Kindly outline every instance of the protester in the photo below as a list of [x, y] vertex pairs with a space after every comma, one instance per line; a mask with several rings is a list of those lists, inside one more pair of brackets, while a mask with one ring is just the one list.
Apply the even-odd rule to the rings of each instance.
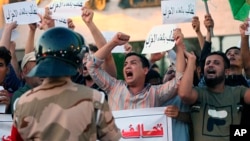
[[14, 69], [18, 68], [15, 65], [14, 67], [9, 63], [18, 64], [17, 61], [17, 60], [12, 60], [12, 55], [13, 57], [13, 59], [16, 58], [14, 51], [15, 47], [15, 43], [11, 41], [11, 36], [12, 30], [14, 30], [17, 26], [16, 22], [11, 22], [13, 23], [6, 23], [4, 26], [2, 35], [0, 41], [1, 51], [2, 65], [2, 70], [0, 84], [4, 89], [1, 95], [3, 96], [0, 101], [1, 101], [6, 104], [6, 113], [11, 113], [11, 109], [10, 107], [11, 103], [11, 99], [13, 92], [15, 92], [20, 86], [21, 82], [19, 78], [18, 77], [19, 74], [15, 74], [19, 71]]
[[8, 70], [8, 66], [10, 62], [11, 58], [11, 54], [10, 51], [5, 48], [6, 47], [0, 46], [0, 87], [1, 85], [0, 92], [0, 103], [2, 107], [2, 104], [5, 105], [6, 108], [5, 108], [6, 113], [11, 113], [8, 111], [10, 111], [9, 109], [10, 101], [12, 94], [6, 90], [6, 83], [5, 85], [4, 80], [7, 74]]
[[[189, 105], [183, 103], [178, 95], [176, 95], [176, 96], [162, 104], [161, 106], [162, 106], [166, 107], [165, 112], [165, 113], [167, 116], [172, 118], [172, 127], [173, 137], [173, 141], [190, 141], [190, 138], [193, 136], [190, 136], [190, 124], [191, 126], [190, 110]], [[175, 47], [176, 53], [176, 60], [177, 62], [178, 60], [179, 64], [185, 64], [184, 59], [184, 51], [186, 47], [185, 48], [184, 40], [184, 36], [182, 32], [179, 29], [175, 31], [175, 33], [177, 38], [176, 43], [178, 46]], [[173, 63], [168, 69], [168, 70], [164, 76], [165, 79], [164, 79], [163, 83], [165, 83], [172, 80], [175, 76], [175, 67]], [[181, 63], [180, 63], [180, 61], [184, 61]]]
[[11, 138], [14, 140], [30, 140], [34, 139], [39, 140], [80, 140], [84, 141], [89, 140], [105, 140], [118, 141], [121, 135], [119, 130], [114, 123], [114, 118], [112, 115], [108, 105], [104, 98], [104, 94], [88, 87], [73, 83], [70, 76], [76, 74], [78, 66], [81, 61], [78, 56], [82, 49], [82, 44], [75, 33], [71, 30], [66, 28], [59, 27], [49, 29], [41, 35], [36, 48], [37, 65], [32, 69], [28, 76], [44, 77], [43, 83], [39, 86], [30, 90], [20, 97], [20, 98], [17, 102], [14, 114], [14, 118]]
[[248, 105], [250, 102], [250, 90], [243, 86], [237, 86], [233, 87], [225, 85], [225, 80], [226, 76], [229, 72], [230, 63], [228, 59], [224, 53], [220, 52], [213, 52], [207, 56], [205, 63], [204, 71], [204, 75], [206, 83], [206, 87], [195, 87], [189, 82], [193, 80], [193, 72], [195, 68], [195, 64], [196, 60], [195, 55], [191, 53], [185, 52], [185, 56], [187, 57], [187, 64], [186, 69], [182, 78], [178, 89], [178, 93], [182, 100], [185, 104], [193, 105], [191, 116], [193, 125], [194, 141], [206, 140], [207, 141], [213, 140], [220, 141], [225, 140], [229, 140], [229, 126], [233, 124], [239, 124], [241, 116], [240, 107], [239, 103], [240, 103], [242, 98]]
[[[123, 69], [123, 73], [125, 81], [114, 78], [109, 75], [104, 71], [100, 67], [103, 61], [113, 48], [119, 45], [123, 45], [129, 41], [130, 36], [120, 32], [115, 35], [111, 41], [107, 43], [104, 47], [100, 48], [96, 53], [90, 56], [86, 65], [90, 75], [96, 84], [101, 88], [108, 94], [109, 104], [112, 110], [120, 110], [140, 108], [156, 107], [159, 106], [166, 101], [172, 98], [176, 93], [177, 83], [181, 77], [182, 69], [179, 67], [183, 67], [184, 71], [184, 64], [178, 64], [176, 68], [177, 72], [175, 79], [161, 85], [156, 85], [152, 86], [145, 83], [145, 79], [149, 69], [149, 63], [148, 59], [144, 56], [133, 52], [126, 55]], [[174, 38], [177, 39], [177, 37]]]

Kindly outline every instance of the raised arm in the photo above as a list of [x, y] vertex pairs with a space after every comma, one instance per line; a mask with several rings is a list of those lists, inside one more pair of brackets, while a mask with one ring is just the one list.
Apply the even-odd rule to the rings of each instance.
[[241, 54], [243, 65], [243, 69], [244, 67], [245, 74], [248, 79], [250, 79], [250, 60], [249, 62], [250, 58], [249, 45], [249, 35], [245, 35], [245, 31], [247, 31], [247, 29], [249, 26], [248, 21], [247, 21], [243, 23], [242, 23], [239, 28], [241, 37]]
[[49, 7], [47, 7], [46, 6], [44, 15], [39, 15], [41, 19], [39, 26], [40, 29], [42, 30], [46, 30], [50, 28], [55, 27], [55, 22], [53, 18], [52, 20], [50, 9], [49, 11]]
[[200, 28], [200, 24], [199, 17], [198, 16], [194, 16], [192, 20], [192, 26], [195, 32], [196, 32], [200, 47], [202, 50], [204, 43], [204, 38], [201, 32]]
[[130, 36], [120, 32], [118, 32], [113, 38], [113, 39], [102, 47], [103, 48], [98, 49], [98, 51], [94, 54], [95, 56], [96, 57], [102, 60], [106, 59], [107, 55], [109, 55], [111, 53], [112, 49], [119, 45], [122, 45], [128, 42], [130, 37]]
[[37, 28], [37, 24], [35, 23], [31, 24], [29, 24], [29, 32], [28, 37], [26, 43], [25, 50], [25, 54], [29, 53], [33, 51], [34, 51], [34, 47], [35, 33]]
[[175, 64], [176, 68], [176, 75], [177, 77], [178, 73], [182, 73], [181, 74], [184, 72], [185, 68], [185, 59], [184, 55], [185, 47], [183, 39], [184, 39], [184, 35], [182, 34], [181, 29], [177, 28], [178, 29], [175, 29], [174, 33], [174, 37], [176, 44], [176, 66]]
[[5, 47], [9, 50], [10, 46], [11, 38], [12, 29], [13, 30], [17, 27], [17, 23], [15, 22], [11, 22], [13, 23], [6, 23], [3, 28], [3, 31], [2, 36], [0, 42], [0, 46], [4, 46]]
[[[99, 49], [105, 45], [107, 43], [106, 40], [98, 28], [93, 21], [94, 12], [92, 10], [85, 7], [83, 7], [82, 10], [82, 19], [85, 23], [89, 29], [95, 41], [97, 48]], [[116, 78], [117, 74], [117, 72], [115, 62], [113, 58], [111, 51], [106, 57], [104, 62], [102, 66], [104, 70], [112, 76]]]
[[206, 57], [211, 53], [211, 31], [210, 29], [214, 27], [214, 22], [211, 16], [212, 15], [207, 14], [206, 16], [205, 14], [204, 25], [207, 30], [207, 32], [205, 40], [203, 47], [201, 51], [199, 63], [199, 65], [201, 69], [201, 73], [203, 73], [203, 70]]
[[211, 27], [213, 30], [214, 26], [214, 22], [211, 15], [210, 14], [206, 14], [205, 16], [204, 25], [207, 30], [206, 39], [205, 38], [206, 41], [211, 43], [211, 29], [210, 31]]
[[187, 59], [187, 65], [185, 71], [181, 80], [180, 83], [178, 90], [178, 93], [180, 97], [184, 103], [191, 104], [195, 103], [198, 97], [198, 93], [191, 87], [193, 87], [193, 83], [194, 71], [196, 67], [196, 58], [194, 54], [195, 53], [189, 53], [186, 51], [185, 50], [185, 55]]

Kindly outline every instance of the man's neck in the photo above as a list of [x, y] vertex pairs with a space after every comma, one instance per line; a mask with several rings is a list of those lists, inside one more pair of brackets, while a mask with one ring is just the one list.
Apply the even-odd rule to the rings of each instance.
[[224, 91], [225, 86], [224, 82], [219, 84], [218, 84], [214, 87], [208, 87], [209, 90], [213, 92], [220, 93]]
[[138, 84], [140, 85], [128, 86], [128, 88], [133, 95], [137, 95], [138, 94], [144, 89], [145, 85], [143, 84], [144, 85]]
[[229, 75], [241, 75], [242, 73], [242, 68], [238, 67], [230, 67]]

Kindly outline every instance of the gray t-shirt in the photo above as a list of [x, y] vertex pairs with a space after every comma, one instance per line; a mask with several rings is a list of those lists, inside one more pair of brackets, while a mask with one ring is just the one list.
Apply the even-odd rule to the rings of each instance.
[[242, 86], [231, 87], [229, 86], [225, 86], [225, 90], [221, 93], [217, 93], [209, 91], [206, 87], [195, 87], [195, 89], [198, 93], [198, 98], [196, 102], [191, 109], [191, 115], [193, 124], [194, 134], [194, 141], [220, 141], [229, 140], [230, 132], [230, 124], [240, 124], [241, 114], [240, 107], [241, 105], [240, 100], [243, 98], [247, 88]]

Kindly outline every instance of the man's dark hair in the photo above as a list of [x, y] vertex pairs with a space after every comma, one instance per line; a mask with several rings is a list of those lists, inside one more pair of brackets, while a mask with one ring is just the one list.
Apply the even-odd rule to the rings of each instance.
[[228, 50], [235, 49], [240, 50], [240, 48], [235, 46], [233, 46], [229, 48], [225, 51], [225, 55], [226, 54], [230, 51]]
[[230, 67], [230, 62], [225, 53], [224, 53], [220, 51], [214, 51], [216, 52], [211, 52], [207, 57], [211, 56], [212, 55], [218, 55], [222, 57], [224, 62], [224, 67], [225, 69], [229, 69]]
[[95, 53], [98, 49], [96, 45], [92, 44], [89, 44], [89, 50]]
[[140, 54], [133, 52], [128, 53], [125, 57], [125, 61], [126, 59], [127, 58], [131, 56], [135, 56], [139, 57], [142, 63], [143, 68], [147, 67], [148, 69], [150, 65], [148, 59], [144, 56]]
[[11, 60], [11, 55], [10, 51], [3, 46], [0, 46], [0, 59], [1, 57], [4, 61], [7, 67], [7, 64], [8, 66]]

